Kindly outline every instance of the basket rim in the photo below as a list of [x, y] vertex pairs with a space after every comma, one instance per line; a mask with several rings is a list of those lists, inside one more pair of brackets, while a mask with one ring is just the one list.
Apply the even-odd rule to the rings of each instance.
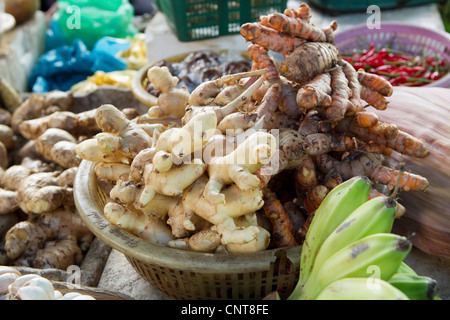
[[[405, 22], [398, 22], [389, 21], [381, 23], [381, 29], [369, 29], [365, 23], [359, 24], [343, 30], [335, 32], [335, 39], [336, 47], [339, 47], [339, 42], [351, 39], [357, 35], [362, 36], [369, 34], [376, 34], [387, 30], [401, 32], [406, 31], [410, 34], [416, 31], [424, 35], [429, 35], [431, 39], [435, 40], [443, 44], [449, 50], [448, 54], [450, 55], [450, 34], [442, 30], [431, 29]], [[450, 71], [443, 78], [423, 86], [425, 87], [450, 87]]]
[[386, 30], [387, 29], [407, 29], [410, 33], [415, 30], [421, 31], [421, 32], [432, 35], [436, 35], [448, 44], [450, 45], [450, 34], [443, 30], [439, 30], [431, 29], [405, 22], [400, 22], [389, 21], [385, 22], [381, 22], [381, 29], [369, 29], [365, 23], [358, 24], [343, 30], [337, 30], [335, 33], [335, 40], [337, 43], [340, 37], [345, 39], [348, 34], [355, 33], [361, 34], [360, 31], [367, 31], [364, 33], [378, 33]]
[[[155, 61], [144, 66], [137, 71], [136, 75], [132, 78], [131, 88], [132, 92], [136, 98], [145, 104], [150, 107], [157, 105], [158, 101], [157, 97], [153, 95], [146, 91], [142, 84], [147, 74], [147, 71], [159, 61]], [[221, 54], [225, 54], [231, 52], [239, 52], [243, 58], [248, 57], [248, 52], [234, 49], [220, 49], [202, 48], [204, 49], [193, 50], [189, 50], [185, 52], [172, 56], [168, 57], [164, 60], [175, 63], [181, 61], [189, 55], [193, 53], [205, 51], [210, 51], [215, 52]]]
[[82, 160], [76, 175], [74, 183], [74, 199], [77, 210], [85, 225], [100, 239], [126, 256], [144, 263], [192, 272], [213, 273], [235, 273], [265, 271], [269, 269], [271, 264], [282, 254], [286, 254], [287, 258], [293, 263], [299, 264], [300, 260], [301, 246], [272, 249], [245, 255], [235, 255], [223, 253], [203, 253], [171, 248], [151, 243], [141, 239], [110, 223], [105, 217], [97, 195], [97, 182], [94, 170], [95, 162]]

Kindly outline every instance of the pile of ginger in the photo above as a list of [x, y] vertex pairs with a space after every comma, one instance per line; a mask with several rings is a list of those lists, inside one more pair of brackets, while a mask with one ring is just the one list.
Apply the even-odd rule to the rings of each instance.
[[[242, 25], [241, 34], [249, 42], [248, 53], [253, 62], [252, 71], [227, 75], [215, 80], [203, 82], [191, 92], [178, 85], [178, 79], [165, 67], [154, 66], [148, 70], [148, 80], [160, 93], [157, 105], [150, 108], [147, 114], [138, 116], [136, 121], [129, 121], [112, 105], [104, 105], [97, 109], [96, 121], [102, 133], [77, 145], [77, 153], [80, 158], [96, 162], [95, 172], [99, 180], [109, 184], [106, 193], [110, 196], [103, 212], [110, 222], [148, 241], [175, 248], [203, 252], [226, 252], [234, 254], [254, 252], [276, 247], [291, 247], [301, 244], [315, 211], [331, 189], [353, 176], [368, 176], [372, 182], [370, 197], [389, 196], [394, 192], [424, 191], [428, 186], [427, 179], [400, 168], [389, 168], [385, 159], [394, 152], [420, 158], [429, 153], [422, 141], [398, 129], [396, 125], [382, 121], [369, 107], [385, 111], [393, 88], [385, 79], [361, 70], [357, 70], [341, 59], [334, 42], [335, 21], [323, 30], [310, 22], [310, 8], [304, 3], [297, 8], [262, 16], [258, 22]], [[286, 56], [281, 62], [271, 58], [270, 50]], [[406, 209], [399, 205], [396, 217], [401, 218]]]
[[[80, 265], [92, 242], [94, 235], [83, 223], [76, 209], [73, 196], [73, 183], [81, 160], [74, 151], [79, 142], [101, 131], [95, 124], [95, 111], [76, 113], [70, 112], [74, 96], [69, 92], [53, 91], [47, 94], [32, 94], [24, 99], [16, 99], [17, 103], [8, 105], [8, 109], [0, 108], [0, 265], [11, 265], [38, 268], [53, 268], [65, 270], [72, 265]], [[138, 115], [135, 109], [125, 110], [131, 118]], [[14, 91], [7, 91], [9, 96], [20, 96]]]
[[[384, 166], [383, 158], [387, 153], [381, 154], [370, 141], [359, 136], [348, 136], [339, 131], [340, 122], [324, 120], [319, 106], [308, 110], [297, 105], [299, 116], [293, 118], [280, 109], [284, 86], [297, 87], [286, 80], [268, 85], [267, 76], [271, 70], [266, 68], [230, 75], [203, 83], [190, 93], [184, 88], [177, 86], [178, 80], [166, 67], [153, 66], [148, 71], [148, 78], [161, 93], [157, 105], [150, 108], [149, 112], [131, 121], [113, 105], [105, 104], [96, 109], [96, 123], [103, 132], [76, 145], [76, 152], [79, 157], [95, 163], [94, 171], [108, 198], [104, 211], [105, 217], [113, 224], [147, 241], [173, 248], [203, 252], [242, 254], [278, 247], [293, 247], [302, 242], [312, 216], [326, 194], [339, 183], [355, 175], [366, 175], [374, 182], [370, 197], [389, 196], [395, 185], [403, 191], [425, 190], [429, 183], [423, 177]], [[364, 130], [355, 119], [355, 114], [349, 114], [343, 119], [351, 128]], [[390, 126], [377, 119], [381, 132]], [[423, 143], [411, 137], [419, 145], [415, 149], [426, 148]], [[360, 109], [361, 118], [370, 113]], [[400, 206], [397, 218], [405, 212]], [[303, 94], [302, 88], [296, 88], [298, 95]], [[408, 135], [397, 131], [396, 137]], [[263, 89], [263, 98], [257, 99]], [[406, 150], [399, 147], [395, 152]], [[333, 160], [340, 154], [340, 160]]]

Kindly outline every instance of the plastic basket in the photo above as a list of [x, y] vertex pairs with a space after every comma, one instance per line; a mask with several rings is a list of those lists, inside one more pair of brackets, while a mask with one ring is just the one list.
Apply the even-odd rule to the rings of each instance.
[[[354, 50], [368, 49], [370, 43], [375, 43], [377, 49], [388, 46], [393, 49], [416, 55], [424, 55], [422, 56], [435, 55], [450, 64], [450, 35], [444, 31], [440, 32], [416, 26], [411, 24], [394, 22], [383, 22], [380, 29], [369, 29], [365, 23], [336, 33], [335, 38], [336, 45], [342, 55], [351, 55]], [[428, 84], [425, 86], [432, 87], [450, 87], [450, 72], [447, 75], [438, 80]]]
[[103, 210], [107, 197], [98, 185], [94, 169], [95, 163], [83, 160], [80, 165], [75, 179], [74, 190], [74, 196], [77, 209], [84, 223], [96, 236], [113, 248], [124, 254], [136, 271], [153, 286], [176, 299], [205, 300], [234, 300], [243, 299], [248, 300], [261, 299], [276, 290], [284, 297], [293, 290], [298, 281], [300, 262], [301, 246], [268, 250], [251, 254], [241, 255], [201, 253], [181, 250], [153, 244], [143, 240], [111, 224], [103, 215]]
[[283, 12], [287, 4], [287, 0], [156, 0], [154, 2], [160, 11], [164, 13], [167, 18], [168, 24], [179, 40], [183, 42], [213, 38], [223, 35], [239, 33], [241, 25], [245, 23], [255, 21], [262, 15], [274, 12]]

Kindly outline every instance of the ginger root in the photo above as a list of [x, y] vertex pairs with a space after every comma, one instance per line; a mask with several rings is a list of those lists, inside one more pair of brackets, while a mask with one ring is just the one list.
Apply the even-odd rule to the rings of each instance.
[[[30, 266], [39, 268], [46, 267], [65, 269], [71, 265], [80, 263], [80, 252], [85, 252], [93, 239], [93, 235], [90, 231], [82, 222], [74, 207], [60, 208], [51, 212], [47, 212], [42, 214], [35, 219], [30, 217], [28, 220], [19, 222], [10, 229], [7, 233], [5, 247], [8, 257], [15, 259], [25, 255], [27, 260], [31, 260]], [[48, 243], [48, 247], [44, 248], [46, 243]]]
[[152, 117], [161, 118], [165, 117], [182, 118], [185, 113], [185, 109], [188, 104], [189, 96], [190, 96], [187, 88], [177, 88], [179, 80], [177, 77], [171, 75], [169, 69], [165, 66], [162, 67], [154, 66], [148, 70], [147, 75], [149, 82], [153, 84], [156, 90], [158, 90], [162, 93], [158, 96], [158, 105], [152, 107], [148, 110], [148, 114]]
[[35, 140], [38, 151], [47, 159], [59, 165], [64, 168], [78, 167], [81, 161], [81, 160], [76, 153], [77, 141], [71, 134], [64, 130], [56, 128], [49, 128]]
[[56, 171], [54, 172], [41, 172], [32, 174], [24, 179], [20, 184], [18, 190], [18, 202], [21, 209], [28, 214], [40, 214], [46, 212], [50, 212], [64, 205], [70, 206], [74, 203], [72, 188], [64, 186], [60, 186], [58, 183], [58, 178], [61, 172]]
[[153, 142], [152, 137], [145, 129], [146, 125], [134, 123], [127, 118], [125, 114], [114, 106], [109, 104], [105, 104], [97, 108], [95, 117], [97, 124], [103, 133], [108, 133], [109, 135], [103, 135], [103, 140], [107, 136], [111, 138], [103, 145], [103, 152], [107, 153], [110, 152], [114, 153], [118, 151], [122, 155], [131, 159], [135, 157], [140, 151], [146, 148], [151, 147]]
[[225, 196], [221, 191], [224, 186], [233, 183], [241, 190], [244, 191], [256, 188], [261, 182], [254, 173], [270, 160], [276, 150], [276, 141], [274, 136], [270, 134], [262, 132], [256, 132], [251, 135], [232, 152], [225, 156], [212, 158], [207, 170], [209, 176], [209, 180], [205, 187], [204, 196], [211, 204], [220, 204], [225, 202]]
[[105, 205], [104, 212], [106, 218], [113, 224], [143, 239], [156, 244], [165, 245], [171, 240], [174, 239], [172, 233], [167, 225], [163, 220], [153, 217], [148, 216], [132, 211], [126, 207], [117, 203], [110, 202]]

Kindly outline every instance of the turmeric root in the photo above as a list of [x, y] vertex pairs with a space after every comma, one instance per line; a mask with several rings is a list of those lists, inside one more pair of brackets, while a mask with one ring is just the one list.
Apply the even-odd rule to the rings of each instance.
[[378, 110], [383, 110], [387, 109], [389, 103], [387, 99], [378, 92], [370, 89], [364, 86], [363, 85], [361, 92], [361, 99], [365, 101], [370, 105], [377, 109]]
[[376, 125], [371, 127], [362, 127], [357, 124], [352, 117], [348, 117], [337, 124], [335, 128], [337, 132], [347, 135], [352, 135], [366, 143], [373, 141], [380, 145], [406, 155], [419, 158], [425, 157], [429, 152], [427, 147], [424, 142], [403, 131], [399, 130], [395, 125], [378, 121]]
[[147, 75], [149, 82], [153, 84], [161, 93], [158, 97], [158, 106], [153, 106], [148, 110], [148, 114], [152, 117], [161, 118], [165, 117], [182, 118], [185, 113], [185, 109], [188, 104], [189, 96], [190, 96], [187, 88], [177, 88], [177, 86], [179, 79], [171, 74], [168, 68], [164, 66], [162, 67], [155, 66], [148, 69]]
[[293, 18], [285, 15], [281, 13], [272, 13], [264, 17], [260, 17], [261, 25], [272, 28], [276, 30], [285, 34], [289, 34], [290, 36], [302, 38], [309, 41], [321, 42], [325, 42], [327, 38], [323, 30], [310, 23], [305, 21], [301, 19]]
[[355, 151], [341, 161], [334, 159], [329, 154], [323, 154], [318, 157], [318, 167], [323, 172], [327, 172], [333, 168], [346, 180], [354, 176], [360, 175], [369, 177], [374, 183], [380, 183], [386, 185], [391, 191], [395, 186], [400, 173], [401, 177], [399, 184], [400, 190], [409, 191], [423, 191], [430, 185], [426, 178], [407, 172], [402, 172], [382, 165], [382, 156], [374, 153], [367, 153], [359, 151]]
[[279, 81], [280, 79], [276, 66], [271, 57], [269, 56], [268, 51], [265, 47], [255, 44], [249, 44], [247, 48], [248, 53], [253, 62], [253, 65], [256, 65], [259, 70], [263, 69], [267, 70], [263, 77], [270, 83], [272, 81]]
[[337, 30], [338, 24], [336, 20], [334, 20], [330, 22], [330, 24], [326, 27], [321, 30], [324, 32], [326, 38], [326, 42], [333, 43], [334, 43], [334, 32]]
[[290, 17], [294, 17], [303, 20], [308, 23], [310, 22], [311, 14], [311, 8], [305, 3], [301, 3], [298, 8], [288, 8], [284, 10], [284, 14]]
[[293, 234], [291, 223], [287, 215], [283, 206], [274, 193], [267, 188], [264, 188], [264, 203], [263, 210], [266, 216], [272, 224], [272, 229], [271, 238], [276, 248], [277, 247], [289, 247], [296, 246], [297, 244]]
[[274, 29], [263, 26], [257, 22], [255, 23], [246, 23], [241, 26], [240, 31], [241, 34], [246, 40], [259, 45], [269, 50], [285, 55], [291, 53], [293, 49], [298, 47], [307, 41], [303, 39], [284, 34]]
[[351, 64], [341, 59], [340, 64], [345, 75], [347, 79], [349, 88], [350, 88], [352, 93], [351, 94], [350, 101], [356, 108], [359, 111], [363, 110], [363, 108], [361, 102], [361, 94], [362, 86], [358, 78], [358, 74], [357, 72]]
[[387, 97], [391, 96], [393, 92], [393, 88], [389, 81], [375, 74], [368, 73], [361, 69], [357, 71], [358, 79], [362, 86], [377, 92], [383, 96]]
[[[253, 66], [257, 69], [266, 69], [267, 71], [264, 75], [265, 82], [263, 84], [255, 93], [253, 97], [258, 102], [263, 101], [267, 94], [271, 95], [274, 93], [269, 93], [269, 90], [274, 90], [273, 86], [277, 85], [276, 90], [277, 88], [276, 98], [274, 102], [277, 102], [279, 110], [287, 115], [292, 119], [297, 120], [302, 117], [304, 112], [298, 105], [296, 99], [298, 89], [292, 84], [280, 78], [276, 65], [270, 56], [267, 49], [259, 45], [251, 44], [246, 48], [249, 55], [253, 62]], [[265, 117], [269, 120], [269, 116]]]
[[332, 100], [331, 105], [327, 108], [326, 113], [328, 120], [333, 121], [338, 121], [344, 118], [345, 115], [354, 113], [356, 108], [349, 99], [352, 93], [352, 91], [348, 85], [348, 81], [341, 67], [339, 67], [334, 70], [330, 72], [331, 76], [331, 85], [332, 91], [331, 98]]
[[328, 188], [323, 185], [317, 185], [309, 191], [308, 192], [304, 200], [304, 204], [303, 204], [305, 209], [308, 213], [312, 213], [319, 208], [320, 205], [328, 193], [329, 192]]
[[378, 143], [373, 141], [369, 141], [368, 143], [363, 143], [359, 145], [358, 150], [364, 151], [367, 152], [377, 153], [383, 155], [387, 155], [387, 156], [391, 155], [393, 150], [390, 148]]
[[308, 110], [314, 108], [318, 106], [327, 107], [331, 105], [332, 100], [330, 96], [332, 91], [331, 86], [331, 77], [329, 73], [325, 73], [318, 75], [312, 80], [300, 89], [298, 92], [296, 100], [299, 106]]
[[307, 157], [303, 163], [294, 169], [296, 185], [300, 188], [304, 190], [310, 190], [317, 185], [318, 181], [318, 177], [317, 177], [315, 165], [312, 157]]
[[308, 82], [318, 75], [324, 73], [338, 65], [339, 57], [339, 53], [335, 46], [328, 43], [318, 42], [307, 42], [296, 48], [293, 52], [286, 56], [284, 60], [280, 64], [280, 73], [288, 79], [301, 84]]

